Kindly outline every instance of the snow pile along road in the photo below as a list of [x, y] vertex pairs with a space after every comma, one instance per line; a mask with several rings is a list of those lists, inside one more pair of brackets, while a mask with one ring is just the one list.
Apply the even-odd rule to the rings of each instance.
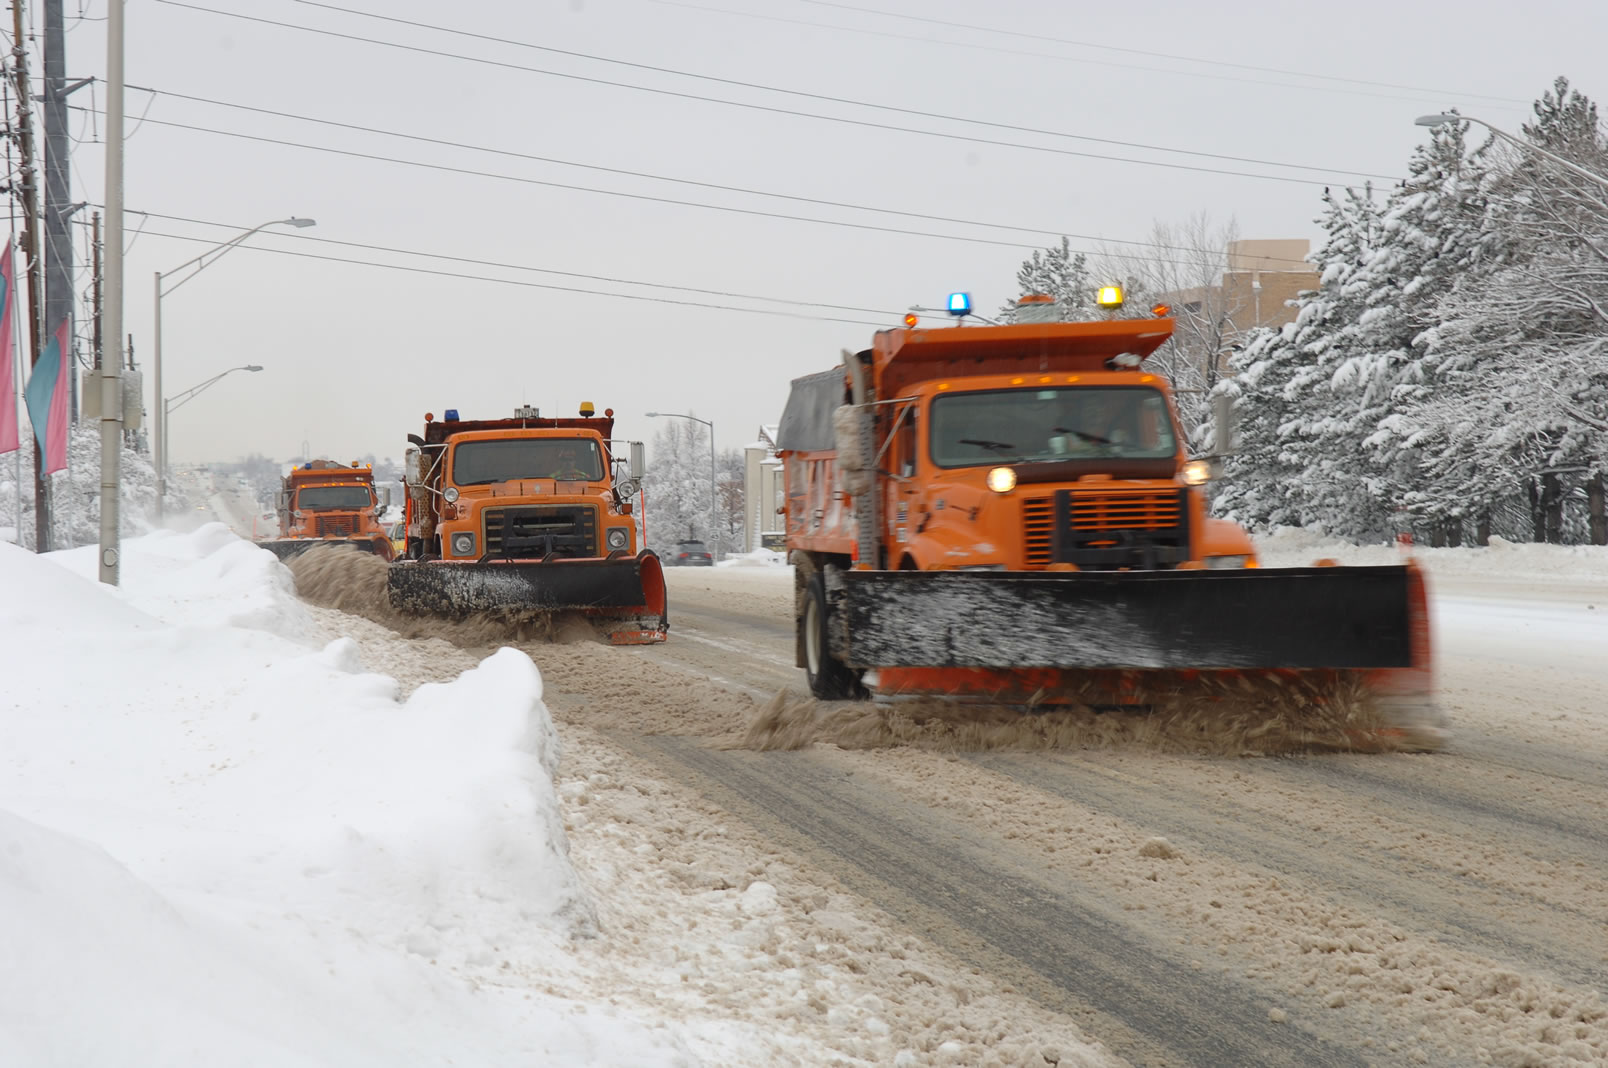
[[573, 943], [597, 932], [596, 913], [570, 864], [553, 781], [558, 745], [536, 668], [523, 653], [502, 649], [450, 683], [423, 686], [399, 703], [394, 679], [362, 672], [351, 640], [309, 648], [310, 622], [273, 557], [212, 525], [189, 535], [160, 534], [125, 543], [125, 587], [116, 591], [93, 582], [94, 548], [43, 558], [0, 544], [0, 641], [10, 666], [0, 707], [0, 912], [0, 1064], [365, 1064], [432, 1063], [696, 1064], [675, 1029], [498, 982], [513, 959], [555, 977], [574, 967]]

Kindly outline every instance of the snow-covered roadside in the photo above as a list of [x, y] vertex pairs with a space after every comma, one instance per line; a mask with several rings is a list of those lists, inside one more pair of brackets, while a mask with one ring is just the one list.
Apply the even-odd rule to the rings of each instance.
[[401, 703], [393, 679], [362, 672], [350, 640], [310, 650], [308, 618], [272, 557], [213, 525], [189, 535], [161, 534], [125, 542], [124, 589], [115, 592], [88, 579], [93, 549], [42, 557], [0, 545], [0, 643], [11, 666], [0, 702], [0, 913], [0, 1064], [367, 1064], [428, 1063], [697, 1064], [669, 1022], [634, 1017], [603, 1002], [571, 1002], [498, 981], [514, 961], [557, 977], [573, 966], [570, 943], [596, 933], [596, 912], [570, 865], [552, 780], [558, 749], [536, 670], [525, 655], [505, 649], [451, 683], [421, 687]]
[[[1493, 536], [1489, 546], [1440, 547], [1412, 546], [1410, 552], [1439, 586], [1460, 587], [1475, 583], [1499, 596], [1504, 585], [1524, 585], [1541, 591], [1549, 587], [1578, 588], [1584, 583], [1608, 585], [1608, 548], [1593, 546], [1567, 546], [1509, 542]], [[1296, 528], [1281, 528], [1275, 532], [1253, 538], [1263, 567], [1307, 566], [1320, 559], [1332, 559], [1343, 565], [1387, 565], [1401, 562], [1408, 550], [1392, 545], [1358, 545]]]
[[[21, 595], [0, 606], [0, 641], [35, 669], [0, 701], [0, 907], [9, 920], [0, 930], [0, 1064], [284, 1064], [799, 1065], [1109, 1064], [1069, 1023], [876, 926], [863, 904], [727, 828], [705, 801], [654, 781], [652, 771], [580, 728], [560, 761], [538, 674], [524, 654], [506, 649], [481, 662], [440, 640], [405, 641], [373, 624], [294, 601], [287, 572], [270, 556], [216, 526], [125, 541], [123, 584], [117, 591], [93, 583], [93, 549], [42, 557], [0, 551], [0, 585]], [[744, 568], [755, 590], [788, 589], [786, 568]], [[360, 659], [403, 677], [364, 674]]]

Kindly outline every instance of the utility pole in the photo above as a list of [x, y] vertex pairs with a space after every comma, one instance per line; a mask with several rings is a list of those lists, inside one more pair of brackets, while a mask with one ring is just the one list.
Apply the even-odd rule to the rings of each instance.
[[102, 301], [102, 264], [101, 215], [99, 211], [92, 213], [92, 237], [91, 248], [92, 270], [91, 304], [92, 316], [91, 356], [93, 369], [100, 370], [103, 356]]
[[[105, 197], [107, 217], [106, 282], [104, 334], [117, 346], [123, 335], [124, 210], [124, 0], [109, 0], [107, 20], [107, 126], [105, 156]], [[104, 583], [117, 585], [119, 577], [120, 462], [123, 439], [123, 404], [120, 351], [100, 360], [99, 384], [101, 388], [99, 578]], [[97, 323], [97, 339], [103, 334]]]
[[[18, 135], [20, 151], [17, 191], [22, 196], [25, 222], [23, 249], [26, 256], [29, 281], [29, 335], [30, 369], [36, 369], [40, 358], [40, 321], [43, 292], [43, 278], [39, 232], [36, 156], [34, 142], [31, 86], [28, 71], [22, 0], [13, 0], [14, 41], [13, 71], [18, 99]], [[50, 508], [48, 479], [44, 473], [45, 458], [37, 440], [39, 435], [36, 429], [34, 455], [35, 508], [36, 516], [36, 553], [50, 550]]]
[[65, 318], [69, 322], [67, 349], [60, 354], [68, 369], [69, 399], [68, 404], [69, 422], [78, 423], [78, 370], [75, 334], [72, 328], [73, 311], [73, 251], [68, 219], [74, 210], [70, 204], [70, 153], [66, 96], [70, 92], [65, 83], [65, 42], [63, 0], [43, 0], [44, 34], [44, 88], [41, 120], [44, 145], [43, 214], [45, 277], [43, 323], [51, 329]]

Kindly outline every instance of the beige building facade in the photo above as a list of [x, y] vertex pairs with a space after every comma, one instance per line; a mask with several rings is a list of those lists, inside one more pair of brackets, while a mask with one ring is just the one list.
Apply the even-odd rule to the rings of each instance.
[[757, 440], [744, 448], [744, 535], [743, 552], [751, 552], [762, 547], [783, 551], [785, 538], [785, 520], [780, 511], [786, 503], [782, 461], [775, 456], [778, 427], [774, 425], [760, 426]]

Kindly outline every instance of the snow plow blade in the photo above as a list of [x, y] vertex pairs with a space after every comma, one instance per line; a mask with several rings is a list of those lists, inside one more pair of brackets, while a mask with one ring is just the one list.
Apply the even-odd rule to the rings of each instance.
[[1365, 697], [1382, 732], [1395, 736], [1399, 748], [1434, 749], [1444, 744], [1443, 720], [1433, 701], [1427, 602], [1422, 572], [1412, 563], [1401, 566], [1117, 572], [838, 572], [829, 580], [835, 620], [827, 638], [835, 656], [850, 667], [876, 670], [876, 693], [931, 694], [1010, 703], [1145, 703], [1151, 694], [1220, 691], [1229, 686], [1273, 693], [1285, 686], [1312, 692], [1346, 692]]
[[463, 618], [476, 613], [508, 611], [577, 612], [591, 617], [608, 631], [613, 644], [645, 644], [664, 640], [667, 632], [666, 592], [660, 562], [653, 552], [645, 550], [634, 557], [622, 556], [583, 560], [446, 562], [440, 561], [406, 561], [395, 564], [387, 573], [390, 602], [396, 610], [418, 615]]
[[393, 553], [390, 542], [382, 536], [371, 538], [337, 539], [319, 538], [302, 538], [259, 541], [254, 544], [273, 553], [283, 562], [314, 548], [324, 546], [344, 547], [348, 546], [362, 552], [372, 553], [388, 560], [392, 559]]

